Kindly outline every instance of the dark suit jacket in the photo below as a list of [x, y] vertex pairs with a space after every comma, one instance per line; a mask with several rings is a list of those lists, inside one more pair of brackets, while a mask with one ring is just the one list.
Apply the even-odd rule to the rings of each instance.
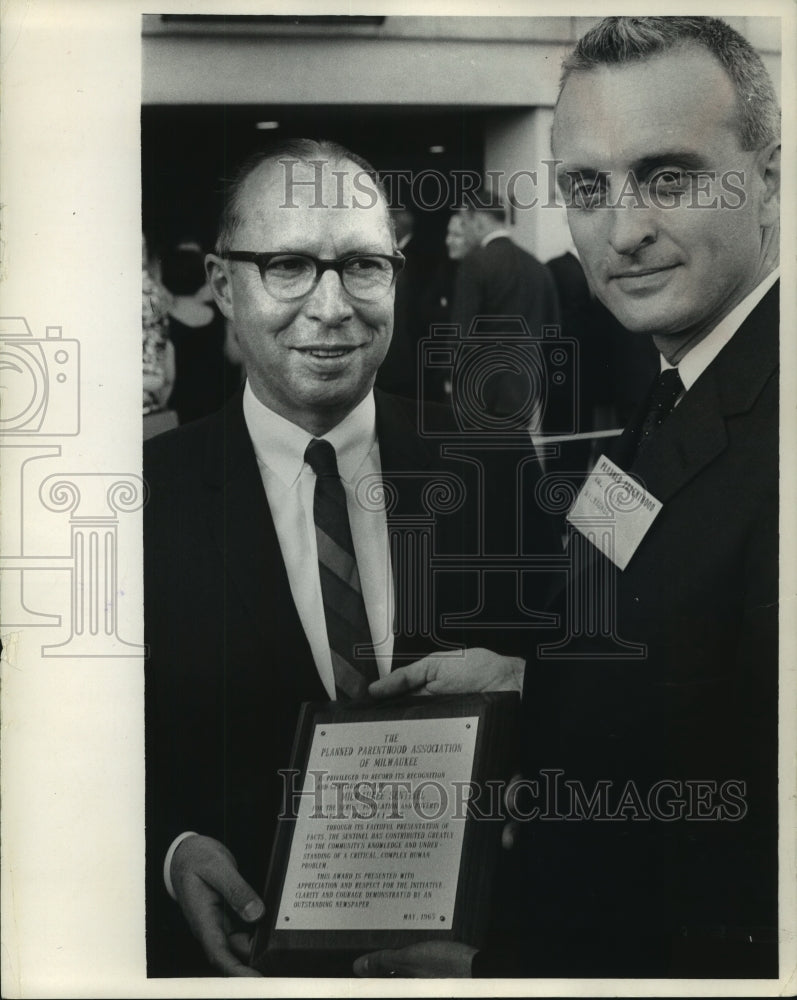
[[492, 240], [486, 245], [471, 250], [460, 263], [455, 288], [452, 321], [461, 324], [465, 333], [475, 316], [486, 314], [494, 316], [523, 316], [532, 334], [538, 336], [541, 325], [558, 322], [559, 308], [556, 290], [552, 277], [544, 265], [508, 238], [501, 236]]
[[[513, 329], [510, 337], [500, 337], [504, 332], [499, 317], [524, 319], [532, 338], [540, 338], [542, 325], [559, 324], [559, 305], [553, 278], [545, 266], [507, 237], [496, 237], [485, 246], [472, 249], [460, 263], [455, 284], [451, 320], [460, 326], [460, 336], [465, 339], [472, 330], [474, 322], [481, 317], [492, 318], [478, 325], [480, 335], [493, 335], [511, 351], [517, 339], [517, 332]], [[518, 352], [520, 370], [514, 373], [502, 365], [502, 371], [487, 378], [481, 390], [489, 413], [504, 417], [524, 411], [524, 406], [534, 388], [533, 380], [524, 374], [522, 358]]]
[[[301, 701], [326, 700], [295, 605], [238, 395], [218, 414], [148, 442], [144, 471], [151, 494], [145, 512], [145, 619], [149, 656], [146, 675], [147, 757], [148, 945], [149, 975], [207, 974], [207, 968], [162, 883], [162, 863], [169, 844], [181, 831], [192, 830], [218, 838], [230, 848], [246, 881], [261, 892], [283, 788], [277, 769], [288, 767], [293, 734]], [[423, 514], [430, 500], [423, 490], [435, 472], [453, 473], [464, 482], [464, 503], [435, 520], [433, 548], [439, 553], [464, 554], [478, 551], [482, 502], [476, 467], [458, 459], [442, 462], [438, 446], [418, 437], [413, 403], [377, 393], [377, 427], [383, 478], [394, 486], [396, 503], [387, 516], [390, 529], [404, 516]], [[406, 662], [438, 647], [440, 637], [499, 648], [508, 641], [503, 633], [445, 632], [432, 636], [420, 634], [407, 623], [407, 598], [420, 590], [417, 565], [405, 586], [395, 586], [399, 627], [393, 661]], [[514, 469], [495, 467], [483, 478], [492, 520], [485, 543], [495, 552], [504, 544], [513, 548], [517, 517], [505, 509], [516, 493]], [[469, 572], [440, 573], [437, 612], [478, 607], [477, 582]], [[531, 545], [543, 547], [543, 524]]]
[[[663, 424], [641, 457], [630, 460], [637, 426], [629, 426], [614, 455], [664, 506], [623, 573], [594, 551], [588, 572], [601, 582], [602, 598], [616, 588], [616, 635], [628, 642], [645, 644], [645, 659], [620, 659], [605, 647], [605, 659], [541, 660], [527, 669], [524, 696], [530, 739], [527, 772], [539, 778], [539, 768], [563, 770], [562, 779], [581, 781], [587, 793], [608, 780], [613, 810], [630, 780], [641, 797], [641, 810], [633, 799], [624, 818], [529, 822], [524, 882], [516, 881], [514, 919], [527, 921], [523, 951], [476, 960], [484, 975], [777, 975], [773, 928], [777, 926], [778, 461], [778, 287], [771, 290]], [[665, 789], [663, 803], [680, 795], [688, 818], [665, 820], [650, 793], [661, 780], [677, 783]], [[602, 638], [583, 634], [568, 652], [594, 653]], [[572, 799], [564, 792], [557, 810], [567, 814]]]

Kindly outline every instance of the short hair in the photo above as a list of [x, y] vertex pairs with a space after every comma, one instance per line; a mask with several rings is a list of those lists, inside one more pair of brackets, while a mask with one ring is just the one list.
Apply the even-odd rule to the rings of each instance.
[[326, 160], [334, 162], [350, 161], [370, 177], [385, 205], [387, 220], [391, 235], [394, 240], [394, 226], [387, 209], [388, 201], [386, 192], [374, 167], [364, 158], [333, 141], [300, 138], [282, 140], [256, 152], [245, 159], [232, 179], [223, 182], [224, 194], [215, 249], [220, 254], [232, 249], [237, 229], [241, 223], [240, 205], [243, 188], [248, 177], [263, 164], [285, 160], [296, 160], [306, 163], [315, 160]]
[[563, 62], [559, 93], [559, 99], [570, 73], [640, 61], [654, 55], [692, 44], [703, 46], [718, 60], [732, 81], [737, 95], [739, 137], [744, 150], [760, 149], [778, 138], [780, 130], [780, 114], [776, 95], [769, 75], [759, 55], [746, 39], [721, 19], [710, 17], [607, 17], [588, 31], [578, 42], [574, 50]]

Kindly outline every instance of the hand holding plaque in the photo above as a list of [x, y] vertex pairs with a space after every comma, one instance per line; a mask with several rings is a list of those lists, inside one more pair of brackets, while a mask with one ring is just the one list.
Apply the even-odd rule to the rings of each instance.
[[470, 694], [491, 691], [514, 691], [522, 695], [524, 678], [525, 662], [522, 658], [503, 656], [484, 648], [477, 647], [459, 651], [443, 651], [429, 655], [406, 666], [398, 668], [369, 686], [369, 696], [379, 699], [397, 697], [403, 695], [439, 695]]
[[516, 691], [382, 702], [310, 704], [304, 707], [294, 747], [293, 778], [278, 832], [265, 893], [266, 914], [253, 945], [252, 966], [280, 975], [302, 974], [311, 966], [316, 974], [350, 975], [353, 960], [364, 953], [426, 941], [459, 942], [478, 948], [489, 916], [488, 899], [501, 836], [500, 808], [491, 819], [488, 803], [481, 799], [478, 818], [471, 808], [472, 799], [488, 790], [494, 802], [500, 801], [500, 785], [509, 775], [518, 698]]
[[355, 961], [353, 967], [354, 975], [365, 978], [396, 977], [405, 978], [470, 978], [472, 974], [472, 961], [478, 949], [462, 943], [451, 941], [425, 941], [398, 949], [378, 951], [362, 956]]
[[253, 976], [258, 974], [247, 965], [254, 925], [263, 915], [263, 903], [239, 873], [233, 856], [223, 844], [213, 838], [191, 833], [178, 846], [171, 860], [170, 875], [175, 897], [194, 936], [199, 942], [210, 964], [225, 976]]

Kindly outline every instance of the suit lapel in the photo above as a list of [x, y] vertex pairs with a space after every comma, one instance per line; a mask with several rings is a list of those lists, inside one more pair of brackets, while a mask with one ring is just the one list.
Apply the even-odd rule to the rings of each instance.
[[220, 412], [209, 436], [204, 473], [211, 536], [221, 552], [224, 570], [233, 584], [242, 608], [262, 640], [264, 663], [279, 670], [288, 689], [295, 689], [299, 697], [325, 700], [327, 696], [317, 674], [306, 637], [293, 601], [276, 531], [243, 415], [241, 392]]
[[[727, 419], [750, 409], [777, 368], [779, 357], [779, 286], [777, 282], [750, 315], [722, 351], [703, 373], [657, 432], [655, 437], [639, 458], [634, 459], [635, 446], [645, 413], [644, 406], [634, 415], [623, 433], [607, 451], [607, 455], [618, 465], [632, 474], [646, 490], [665, 505], [726, 449], [728, 442]], [[593, 546], [587, 545], [587, 567], [601, 557]]]
[[727, 448], [727, 433], [719, 396], [715, 371], [707, 370], [664, 423], [649, 446], [632, 463], [629, 470], [662, 504], [668, 501]]
[[666, 503], [724, 451], [728, 443], [727, 418], [749, 411], [778, 365], [778, 288], [777, 283], [753, 311], [729, 342], [686, 394], [681, 402], [663, 424], [646, 450], [628, 466], [630, 452], [642, 414], [638, 414], [618, 441], [615, 462], [628, 469], [659, 500]]
[[[376, 421], [382, 476], [389, 494], [396, 495], [396, 504], [388, 504], [387, 519], [389, 537], [393, 537], [391, 530], [398, 529], [400, 514], [417, 513], [424, 509], [421, 498], [426, 474], [434, 466], [432, 449], [418, 434], [415, 421], [410, 415], [410, 407], [402, 408], [397, 400], [375, 389]], [[394, 597], [394, 662], [399, 666], [410, 655], [421, 655], [428, 650], [428, 641], [417, 635], [409, 635], [402, 627], [406, 623], [409, 610], [404, 603], [411, 599], [397, 577], [397, 567], [394, 561], [392, 566]], [[416, 575], [410, 584], [417, 593], [421, 583], [417, 576], [418, 565], [412, 567]]]

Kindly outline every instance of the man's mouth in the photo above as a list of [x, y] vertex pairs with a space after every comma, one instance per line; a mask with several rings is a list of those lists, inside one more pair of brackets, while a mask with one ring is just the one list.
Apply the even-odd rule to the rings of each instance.
[[332, 359], [344, 357], [358, 348], [355, 346], [344, 346], [342, 347], [308, 347], [296, 348], [301, 354], [321, 359]]
[[640, 278], [667, 272], [676, 268], [678, 264], [652, 266], [632, 268], [620, 272], [616, 272], [610, 275], [612, 280]]

